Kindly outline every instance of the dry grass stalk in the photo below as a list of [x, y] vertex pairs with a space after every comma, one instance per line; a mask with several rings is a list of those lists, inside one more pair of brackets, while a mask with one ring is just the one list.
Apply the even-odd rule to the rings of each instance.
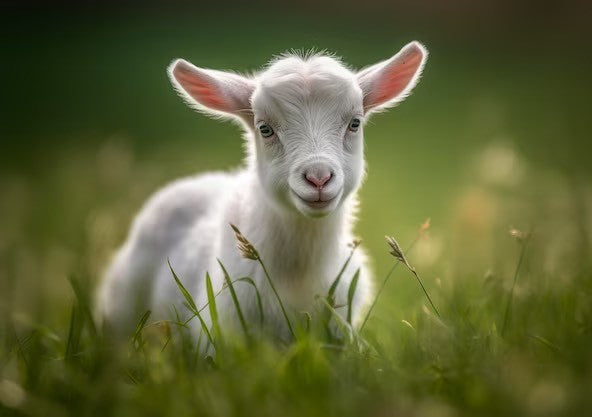
[[408, 262], [400, 246], [394, 237], [390, 236], [385, 236], [387, 243], [391, 248], [392, 249], [388, 252], [410, 269], [413, 269]]
[[531, 233], [522, 231], [513, 227], [510, 227], [509, 232], [510, 236], [511, 236], [521, 243], [525, 241], [530, 235], [530, 234]]
[[243, 257], [251, 260], [258, 261], [262, 268], [265, 276], [277, 300], [291, 335], [295, 340], [296, 336], [288, 315], [280, 296], [263, 261], [260, 257], [256, 249], [240, 231], [234, 224], [230, 224], [234, 232], [237, 239], [237, 246]]
[[259, 254], [255, 248], [246, 238], [234, 224], [230, 224], [235, 234], [237, 241], [237, 246], [243, 257], [248, 259], [255, 260], [259, 260]]
[[515, 270], [513, 278], [512, 285], [506, 306], [501, 331], [501, 335], [504, 336], [511, 317], [511, 308], [515, 289], [519, 274], [520, 269], [522, 265], [528, 242], [530, 239], [532, 234], [532, 230], [529, 232], [524, 232], [512, 227], [509, 231], [510, 236], [514, 237], [520, 245], [520, 253]]
[[[391, 268], [385, 277], [372, 302], [363, 320], [359, 330], [361, 332], [368, 320], [377, 302], [379, 297], [383, 291], [390, 277], [395, 269], [396, 269], [400, 262], [396, 262]], [[417, 242], [425, 233], [429, 228], [431, 224], [430, 218], [427, 218], [418, 229], [416, 237], [410, 245], [408, 251], [412, 249]], [[403, 252], [397, 242], [398, 253], [404, 258]]]
[[[392, 255], [400, 262], [406, 266], [410, 272], [412, 272], [419, 284], [428, 300], [438, 317], [441, 317], [439, 312], [432, 300], [416, 270], [410, 265], [405, 256], [400, 246], [394, 237], [390, 236], [385, 236], [387, 243], [391, 250], [388, 252]], [[426, 230], [422, 230], [423, 224], [419, 231], [422, 232]], [[429, 228], [429, 221], [428, 226]]]

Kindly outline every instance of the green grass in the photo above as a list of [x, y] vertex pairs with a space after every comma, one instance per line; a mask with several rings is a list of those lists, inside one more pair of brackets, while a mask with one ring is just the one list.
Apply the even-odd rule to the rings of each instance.
[[[337, 320], [330, 293], [317, 299], [331, 314], [310, 312], [307, 331], [295, 331], [295, 340], [288, 345], [264, 338], [247, 337], [259, 323], [244, 323], [244, 332], [232, 333], [218, 324], [215, 298], [222, 291], [233, 291], [233, 285], [248, 285], [228, 277], [224, 289], [214, 289], [207, 276], [208, 306], [197, 306], [171, 267], [171, 272], [186, 300], [186, 307], [201, 320], [200, 311], [208, 307], [213, 318], [211, 328], [202, 321], [202, 337], [190, 337], [184, 322], [153, 322], [148, 312], [138, 319], [138, 326], [125, 344], [115, 343], [96, 331], [90, 312], [92, 308], [88, 281], [71, 278], [72, 297], [59, 308], [70, 312], [53, 327], [42, 317], [28, 318], [15, 314], [3, 314], [2, 323], [4, 331], [0, 353], [0, 412], [7, 416], [42, 415], [46, 416], [79, 415], [252, 415], [256, 416], [349, 415], [354, 416], [411, 415], [426, 416], [479, 415], [582, 415], [589, 409], [592, 374], [592, 287], [589, 258], [574, 266], [569, 254], [550, 272], [544, 261], [553, 245], [541, 228], [527, 237], [503, 230], [494, 242], [499, 258], [491, 260], [496, 269], [480, 275], [466, 271], [446, 283], [431, 279], [426, 289], [441, 309], [441, 317], [435, 315], [417, 281], [404, 268], [398, 276], [390, 268], [391, 279], [413, 282], [415, 304], [401, 314], [389, 315], [387, 309], [377, 309], [361, 332], [349, 328], [348, 320]], [[393, 264], [416, 254], [432, 237], [422, 225], [417, 242], [403, 257], [390, 257]], [[456, 260], [447, 255], [436, 264], [436, 268], [454, 268]], [[332, 337], [310, 329], [326, 329], [328, 320], [336, 323]], [[348, 292], [348, 309], [355, 292], [355, 279]], [[202, 344], [209, 342], [217, 349], [203, 351]], [[241, 314], [240, 304], [235, 300], [236, 314]], [[378, 298], [378, 307], [386, 301]]]

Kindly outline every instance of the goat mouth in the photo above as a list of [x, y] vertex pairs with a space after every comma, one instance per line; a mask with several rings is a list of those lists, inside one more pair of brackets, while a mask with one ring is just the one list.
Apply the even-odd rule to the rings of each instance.
[[336, 195], [326, 200], [321, 200], [320, 198], [316, 200], [308, 200], [304, 198], [299, 195], [295, 191], [291, 190], [292, 192], [297, 198], [299, 200], [303, 203], [310, 208], [315, 209], [323, 209], [328, 207], [329, 206], [337, 199], [338, 195]]
[[319, 209], [325, 208], [334, 200], [332, 199], [325, 201], [317, 200], [319, 201], [311, 201], [303, 200], [306, 204], [307, 205], [312, 208]]

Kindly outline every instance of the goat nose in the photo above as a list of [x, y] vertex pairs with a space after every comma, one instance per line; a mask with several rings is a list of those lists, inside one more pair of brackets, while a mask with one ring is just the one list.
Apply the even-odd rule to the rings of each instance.
[[326, 167], [316, 166], [318, 167], [313, 167], [308, 169], [305, 173], [305, 177], [308, 182], [312, 185], [319, 189], [321, 189], [324, 185], [328, 183], [333, 176], [332, 172]]

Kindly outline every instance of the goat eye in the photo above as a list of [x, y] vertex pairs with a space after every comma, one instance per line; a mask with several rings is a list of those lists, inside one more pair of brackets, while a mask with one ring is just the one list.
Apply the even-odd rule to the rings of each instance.
[[358, 131], [359, 127], [360, 127], [361, 123], [360, 119], [356, 118], [353, 118], [350, 122], [348, 128], [350, 131], [354, 132]]
[[263, 124], [259, 126], [259, 128], [261, 135], [265, 138], [271, 137], [274, 133], [273, 129], [268, 125], [267, 124]]

